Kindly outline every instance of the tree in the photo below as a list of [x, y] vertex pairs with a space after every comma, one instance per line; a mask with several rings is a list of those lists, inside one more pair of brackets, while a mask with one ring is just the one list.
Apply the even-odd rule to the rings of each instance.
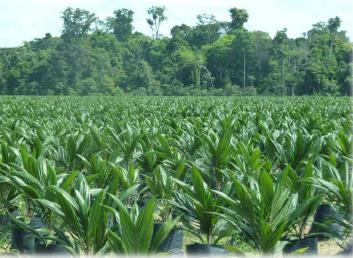
[[194, 29], [200, 28], [204, 33], [206, 37], [206, 44], [210, 44], [217, 40], [220, 36], [220, 31], [219, 33], [220, 25], [214, 15], [203, 14], [197, 16], [198, 24], [198, 26]]
[[5, 72], [2, 64], [0, 61], [0, 94], [6, 94], [7, 90], [6, 88], [7, 88], [5, 76]]
[[250, 35], [251, 39], [250, 42], [253, 42], [253, 56], [251, 60], [251, 66], [249, 66], [250, 73], [256, 78], [253, 80], [249, 76], [249, 81], [255, 83], [252, 86], [256, 87], [258, 93], [263, 93], [265, 89], [263, 88], [261, 89], [262, 84], [261, 84], [263, 80], [270, 71], [269, 62], [271, 55], [272, 39], [268, 33], [261, 31], [253, 31]]
[[91, 25], [92, 27], [93, 23], [97, 21], [97, 17], [94, 14], [82, 9], [77, 8], [75, 10], [69, 7], [70, 8], [65, 9], [62, 15], [63, 22], [64, 26], [63, 31], [63, 37], [66, 39], [70, 39], [74, 38], [81, 37], [88, 34], [91, 30]]
[[177, 25], [172, 28], [171, 31], [172, 38], [180, 37], [184, 39], [185, 39], [189, 36], [190, 32], [193, 29], [189, 26], [184, 24], [180, 25]]
[[193, 46], [200, 48], [204, 45], [209, 44], [211, 44], [217, 40], [220, 36], [220, 25], [216, 20], [214, 15], [202, 14], [197, 16], [197, 18], [198, 22], [196, 28], [195, 26], [189, 35], [188, 42], [188, 43]]
[[113, 31], [116, 38], [120, 41], [125, 41], [131, 36], [133, 28], [132, 24], [133, 20], [133, 16], [134, 12], [131, 10], [127, 9], [123, 8], [125, 9], [120, 9], [114, 12], [115, 15], [113, 23]]
[[[285, 28], [282, 30], [277, 32], [275, 37], [273, 41], [274, 41], [274, 46], [278, 49], [274, 50], [279, 53], [280, 57], [282, 60], [282, 94], [284, 97], [286, 89], [285, 82], [285, 64], [287, 53], [287, 43], [286, 43], [288, 39], [287, 33], [287, 29]], [[277, 50], [280, 49], [279, 51]]]
[[243, 29], [239, 29], [232, 32], [235, 36], [232, 45], [232, 53], [230, 58], [232, 59], [232, 69], [235, 73], [232, 73], [232, 82], [238, 85], [243, 85], [243, 90], [245, 93], [245, 88], [247, 84], [247, 70], [253, 65], [251, 65], [254, 48], [252, 40], [251, 35], [247, 30]]
[[167, 20], [167, 18], [164, 13], [165, 13], [166, 8], [163, 6], [153, 6], [147, 10], [149, 17], [147, 20], [147, 22], [151, 29], [152, 33], [152, 37], [153, 37], [157, 40], [160, 36], [159, 32], [160, 30], [160, 26], [163, 22]]
[[243, 9], [233, 8], [232, 7], [229, 11], [231, 16], [232, 22], [231, 20], [230, 27], [233, 29], [239, 29], [243, 27], [244, 23], [246, 23], [248, 20], [249, 16], [247, 11]]
[[[177, 60], [178, 70], [176, 76], [177, 79], [185, 84], [190, 86], [192, 85], [198, 87], [201, 85], [201, 70], [204, 69], [203, 65], [204, 61], [204, 58], [201, 53], [194, 51], [193, 51], [189, 48], [184, 47], [179, 52], [178, 50], [178, 55]], [[211, 83], [212, 85], [212, 80]]]
[[339, 84], [344, 85], [342, 78], [346, 78], [345, 73], [346, 69], [343, 63], [347, 63], [347, 52], [350, 49], [347, 43], [348, 40], [343, 33], [334, 41], [335, 47], [332, 47], [334, 38], [332, 37], [339, 25], [339, 19], [332, 19], [329, 26], [322, 22], [313, 25], [313, 28], [309, 31], [307, 40], [308, 48], [307, 66], [305, 72], [305, 86], [307, 94], [328, 94], [336, 95], [340, 93]]
[[215, 78], [215, 87], [221, 88], [225, 86], [230, 83], [230, 65], [231, 63], [229, 58], [231, 55], [232, 47], [232, 43], [235, 37], [234, 35], [225, 35], [217, 40], [209, 47], [205, 48], [207, 61], [207, 66], [212, 74]]
[[182, 25], [178, 25], [174, 26], [171, 30], [171, 33], [172, 37], [168, 45], [168, 49], [171, 55], [174, 51], [180, 50], [179, 49], [182, 47], [189, 46], [189, 42], [191, 35], [192, 29], [190, 26], [183, 24]]
[[330, 50], [329, 55], [331, 58], [333, 45], [335, 35], [337, 34], [337, 31], [340, 26], [341, 22], [341, 20], [340, 18], [336, 16], [335, 18], [331, 18], [328, 20], [328, 24], [327, 27], [330, 33]]

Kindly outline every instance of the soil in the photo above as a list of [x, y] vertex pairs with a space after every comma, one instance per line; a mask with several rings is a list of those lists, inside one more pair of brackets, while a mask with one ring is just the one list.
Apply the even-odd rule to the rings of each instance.
[[326, 240], [328, 241], [322, 241], [318, 242], [318, 254], [323, 256], [327, 256], [336, 254], [343, 250], [335, 241], [331, 240]]

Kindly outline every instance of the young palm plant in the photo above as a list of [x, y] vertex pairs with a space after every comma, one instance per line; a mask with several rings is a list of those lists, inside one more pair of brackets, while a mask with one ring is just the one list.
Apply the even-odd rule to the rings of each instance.
[[180, 186], [181, 191], [175, 191], [174, 195], [174, 199], [171, 203], [176, 212], [180, 214], [183, 223], [186, 229], [187, 230], [198, 237], [202, 243], [211, 244], [217, 244], [219, 240], [220, 240], [228, 234], [228, 229], [221, 218], [216, 214], [219, 210], [221, 203], [219, 198], [217, 198], [209, 187], [204, 181], [199, 170], [194, 166], [191, 172], [191, 185], [185, 183], [176, 179], [172, 179]]
[[2, 174], [0, 170], [0, 216], [4, 216], [5, 219], [7, 213], [15, 209], [16, 205], [14, 201], [19, 196], [15, 188], [11, 183], [10, 179], [5, 175], [9, 172], [10, 165], [16, 162], [18, 156], [18, 152], [13, 148], [10, 147], [5, 141], [1, 141], [0, 146], [0, 168], [3, 172]]
[[60, 187], [55, 185], [49, 186], [47, 190], [52, 194], [51, 200], [45, 199], [35, 199], [36, 203], [53, 212], [59, 220], [51, 224], [51, 225], [57, 236], [59, 242], [63, 244], [72, 254], [79, 254], [82, 252], [86, 254], [96, 254], [103, 251], [107, 240], [107, 228], [108, 220], [107, 215], [103, 206], [105, 200], [106, 192], [101, 189], [94, 189], [90, 188], [85, 178], [82, 174], [78, 174], [74, 188], [74, 194], [72, 195]]
[[19, 196], [15, 188], [7, 177], [0, 175], [0, 228], [7, 225], [9, 221], [9, 216], [8, 214], [15, 210], [17, 205], [16, 202], [18, 196]]
[[102, 158], [100, 153], [95, 153], [97, 154], [93, 154], [89, 160], [80, 155], [77, 155], [82, 161], [84, 165], [85, 171], [87, 172], [86, 177], [87, 181], [90, 183], [92, 182], [95, 186], [99, 188], [103, 188], [107, 185], [109, 184], [113, 177], [113, 171], [115, 167], [115, 165], [108, 161]]
[[221, 199], [225, 201], [227, 205], [220, 208], [221, 216], [225, 218], [236, 230], [246, 236], [252, 246], [263, 254], [268, 254], [277, 253], [281, 251], [285, 244], [280, 241], [287, 234], [292, 225], [297, 205], [298, 195], [291, 193], [284, 182], [286, 179], [284, 175], [280, 181], [275, 183], [270, 175], [266, 172], [262, 172], [253, 185], [248, 186], [243, 184], [235, 177], [231, 177], [233, 188], [231, 192], [216, 192]]
[[172, 214], [172, 207], [170, 201], [172, 200], [173, 194], [176, 188], [175, 186], [176, 184], [161, 166], [157, 166], [153, 171], [151, 175], [144, 175], [145, 182], [146, 182], [149, 194], [150, 194], [159, 200], [159, 215], [163, 222]]
[[332, 205], [335, 214], [340, 214], [332, 218], [328, 218], [326, 222], [331, 224], [332, 223], [336, 223], [344, 228], [344, 232], [333, 232], [331, 231], [327, 232], [332, 238], [337, 240], [344, 249], [351, 249], [352, 247], [351, 241], [353, 224], [352, 208], [353, 191], [353, 178], [351, 168], [347, 162], [344, 166], [341, 166], [340, 171], [334, 167], [327, 164], [330, 168], [327, 171], [325, 178], [318, 178], [314, 177], [308, 178], [306, 180], [313, 183], [324, 193], [326, 201]]
[[16, 188], [18, 193], [21, 193], [25, 201], [27, 210], [27, 214], [30, 218], [34, 212], [43, 216], [49, 215], [48, 220], [50, 215], [45, 213], [41, 210], [33, 210], [38, 207], [34, 205], [36, 199], [51, 199], [51, 193], [47, 191], [47, 186], [56, 185], [65, 188], [69, 188], [78, 172], [73, 172], [69, 175], [65, 174], [58, 175], [54, 166], [51, 164], [44, 158], [40, 156], [37, 158], [30, 153], [28, 151], [24, 146], [21, 146], [18, 155], [22, 163], [18, 164], [4, 165], [1, 174], [8, 179], [9, 182]]
[[154, 219], [155, 199], [148, 200], [142, 210], [139, 209], [137, 204], [135, 203], [130, 210], [118, 199], [114, 196], [110, 194], [116, 208], [106, 206], [106, 209], [115, 216], [117, 223], [111, 230], [108, 230], [109, 242], [110, 249], [116, 253], [121, 254], [137, 255], [138, 254], [150, 254], [156, 252], [158, 248], [175, 226], [178, 220], [172, 220], [170, 216], [155, 234], [153, 233], [154, 225]]
[[234, 121], [229, 118], [225, 118], [222, 122], [222, 127], [219, 134], [212, 132], [208, 134], [204, 134], [203, 141], [204, 139], [204, 145], [209, 147], [207, 151], [201, 152], [204, 157], [204, 159], [208, 165], [205, 175], [208, 179], [208, 184], [215, 189], [220, 190], [223, 182], [222, 181], [223, 178], [222, 171], [228, 164], [230, 159], [232, 148], [232, 141], [233, 127]]
[[[109, 127], [108, 130], [113, 140], [113, 142], [112, 147], [116, 147], [120, 152], [122, 154], [123, 164], [125, 169], [128, 169], [129, 166], [134, 163], [134, 161], [142, 154], [138, 152], [139, 147], [139, 143], [141, 139], [142, 135], [141, 134], [141, 130], [137, 128], [133, 128], [128, 125], [126, 125], [126, 130], [121, 131], [123, 132], [117, 133], [114, 129]], [[115, 152], [113, 148], [110, 152], [111, 152], [113, 156], [115, 156]]]
[[304, 170], [302, 174], [295, 171], [289, 166], [288, 166], [283, 173], [285, 177], [288, 177], [288, 188], [294, 193], [298, 193], [298, 202], [303, 205], [299, 209], [298, 207], [295, 217], [297, 220], [294, 227], [294, 230], [298, 239], [304, 239], [307, 233], [306, 232], [309, 225], [317, 209], [320, 205], [322, 201], [323, 197], [322, 193], [319, 193], [317, 188], [314, 183], [306, 179], [308, 179], [317, 176], [314, 172], [314, 168], [312, 162], [308, 161]]
[[13, 238], [15, 245], [21, 245], [22, 242], [16, 242], [16, 235], [21, 234], [28, 234], [33, 239], [27, 241], [39, 241], [46, 244], [47, 240], [54, 241], [57, 239], [53, 235], [54, 233], [52, 225], [55, 225], [55, 213], [44, 205], [50, 203], [50, 200], [53, 200], [53, 193], [48, 190], [50, 186], [56, 186], [70, 191], [73, 182], [77, 174], [74, 170], [70, 175], [64, 174], [58, 175], [54, 166], [48, 164], [47, 160], [42, 157], [35, 158], [24, 150], [21, 150], [22, 156], [22, 165], [13, 164], [10, 166], [3, 166], [3, 168], [0, 172], [10, 185], [15, 188], [18, 195], [18, 199], [25, 204], [26, 212], [25, 216], [30, 221], [28, 225], [23, 219], [18, 219], [17, 216], [11, 216], [11, 219], [16, 226], [13, 230]]

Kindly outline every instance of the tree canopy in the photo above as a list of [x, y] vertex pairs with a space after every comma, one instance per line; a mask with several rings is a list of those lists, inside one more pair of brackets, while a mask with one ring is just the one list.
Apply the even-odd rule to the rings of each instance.
[[167, 19], [165, 7], [154, 6], [146, 10], [146, 21], [151, 29], [151, 36], [133, 30], [134, 11], [127, 9], [112, 10], [113, 16], [100, 21], [94, 13], [80, 9], [67, 8], [62, 14], [63, 27], [61, 36], [55, 37], [48, 33], [43, 37], [24, 43], [21, 47], [0, 49], [0, 93], [10, 95], [113, 95], [125, 93], [147, 95], [325, 95], [351, 95], [352, 75], [352, 52], [353, 46], [345, 31], [340, 30], [341, 19], [337, 17], [330, 18], [327, 22], [318, 22], [308, 31], [298, 38], [289, 38], [286, 29], [279, 30], [273, 38], [267, 33], [262, 31], [249, 31], [243, 25], [250, 19], [246, 10], [235, 8], [229, 9], [229, 21], [219, 21], [211, 14], [201, 14], [197, 16], [197, 23], [194, 27], [183, 24], [174, 26], [171, 30], [170, 36], [160, 34], [160, 28]]

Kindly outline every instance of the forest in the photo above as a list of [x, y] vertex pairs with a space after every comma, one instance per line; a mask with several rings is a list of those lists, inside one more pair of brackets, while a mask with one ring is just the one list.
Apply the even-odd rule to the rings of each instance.
[[149, 36], [134, 30], [133, 26], [134, 16], [133, 10], [123, 9], [112, 11], [112, 15], [103, 20], [98, 18], [94, 13], [78, 8], [68, 8], [63, 11], [61, 16], [63, 24], [61, 36], [56, 37], [48, 33], [42, 38], [35, 39], [15, 48], [0, 48], [0, 94], [7, 95], [163, 95], [171, 96], [192, 95], [272, 95], [276, 96], [325, 95], [351, 95], [352, 75], [352, 53], [353, 45], [345, 31], [340, 30], [341, 18], [333, 17], [324, 22], [313, 24], [311, 29], [295, 39], [288, 37], [286, 28], [279, 30], [273, 38], [265, 31], [248, 31], [243, 25], [251, 18], [246, 10], [238, 8], [229, 8], [229, 21], [218, 21], [212, 14], [201, 14], [197, 16], [197, 23], [194, 27], [183, 24], [174, 26], [168, 35], [160, 35], [160, 29], [168, 18], [166, 14], [166, 8], [162, 6], [152, 6], [146, 12], [146, 21], [152, 30]]

